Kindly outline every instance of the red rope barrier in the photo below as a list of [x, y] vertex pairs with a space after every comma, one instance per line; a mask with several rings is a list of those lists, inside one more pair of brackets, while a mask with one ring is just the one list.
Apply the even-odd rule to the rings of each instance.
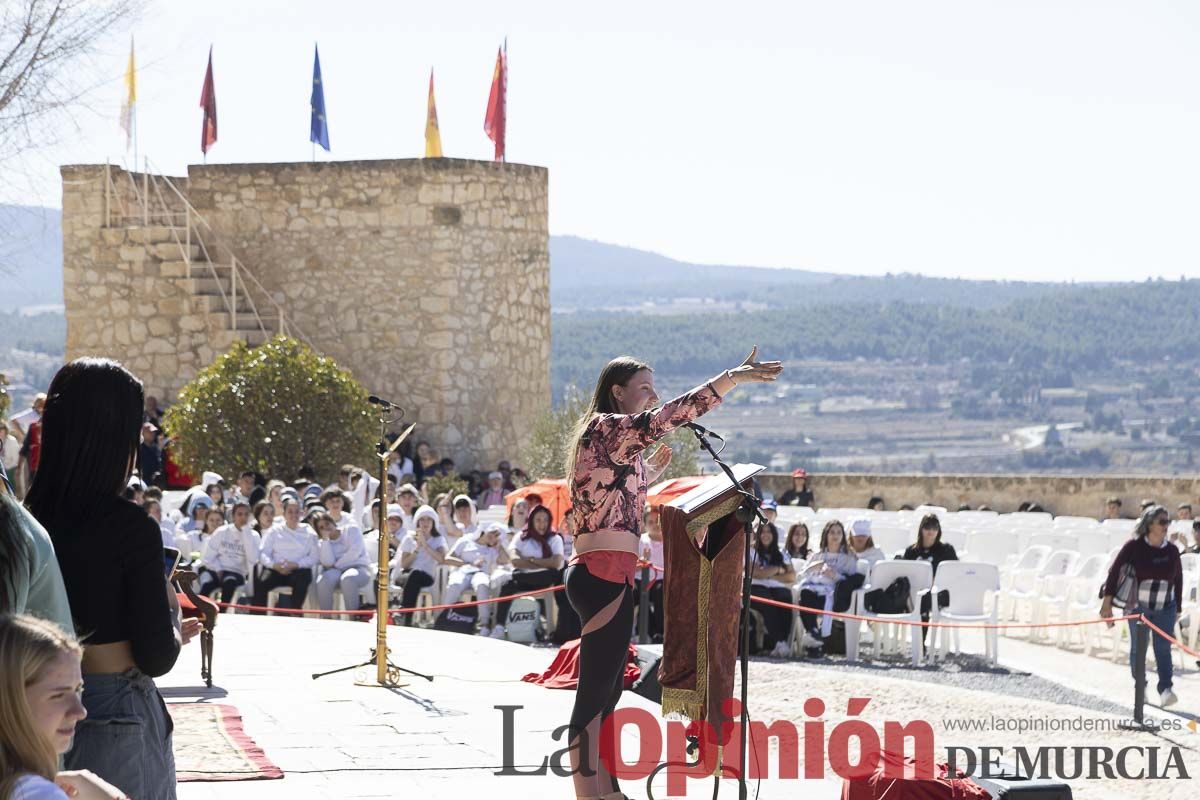
[[[451, 604], [411, 607], [390, 607], [386, 610], [390, 617], [398, 614], [436, 611], [451, 608], [461, 608], [513, 600], [523, 597], [529, 597], [559, 591], [565, 588], [562, 584], [554, 586], [506, 596]], [[373, 609], [361, 610], [341, 610], [297, 609], [248, 605], [218, 602], [218, 607], [241, 610], [269, 612], [298, 615], [312, 614], [317, 615], [335, 615], [372, 616], [377, 612]]]
[[829, 611], [801, 606], [754, 595], [752, 601], [767, 605], [801, 611], [843, 619], [883, 622], [893, 624], [928, 627], [979, 629], [1031, 628], [1070, 627], [1100, 623], [1124, 621], [1138, 618], [1142, 615], [1132, 615], [1108, 619], [1102, 618], [1073, 622], [1051, 623], [1006, 623], [998, 624], [976, 623], [946, 623], [927, 621], [872, 617]]
[[1184, 645], [1165, 632], [1143, 615], [1140, 617], [1144, 623], [1154, 631], [1157, 635], [1161, 636], [1184, 652], [1193, 657], [1200, 658], [1200, 653]]

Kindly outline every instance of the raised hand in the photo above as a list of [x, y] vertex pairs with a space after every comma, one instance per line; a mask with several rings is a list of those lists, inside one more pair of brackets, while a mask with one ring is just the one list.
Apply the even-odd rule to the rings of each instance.
[[656, 450], [646, 460], [646, 466], [653, 472], [660, 473], [667, 468], [672, 458], [673, 452], [669, 446], [660, 444]]
[[761, 362], [757, 361], [758, 351], [756, 344], [747, 358], [736, 368], [728, 371], [735, 383], [768, 382], [776, 380], [783, 370], [782, 361], [769, 361]]

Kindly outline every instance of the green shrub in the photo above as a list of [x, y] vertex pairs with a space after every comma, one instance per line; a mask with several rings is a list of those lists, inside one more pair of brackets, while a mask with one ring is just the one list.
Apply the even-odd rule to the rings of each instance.
[[180, 393], [176, 403], [165, 413], [164, 427], [176, 443], [172, 455], [185, 470], [197, 475], [204, 470], [214, 470], [230, 479], [246, 468], [292, 481], [302, 466], [311, 465], [320, 480], [332, 479], [343, 462], [370, 465], [376, 431], [365, 390], [348, 371], [294, 339], [280, 335], [254, 349], [240, 341], [201, 372]]

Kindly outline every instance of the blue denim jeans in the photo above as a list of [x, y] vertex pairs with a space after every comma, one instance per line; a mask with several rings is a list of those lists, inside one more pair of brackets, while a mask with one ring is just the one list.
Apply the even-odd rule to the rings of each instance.
[[135, 799], [176, 800], [176, 778], [172, 744], [173, 725], [164, 703], [152, 679], [136, 669], [123, 673], [85, 675], [82, 702], [88, 713], [88, 717], [77, 725], [73, 743], [65, 758], [65, 768], [71, 770], [88, 769]]
[[[1172, 644], [1152, 630], [1149, 630], [1149, 639], [1154, 653], [1158, 675], [1157, 692], [1161, 693], [1173, 686]], [[1166, 608], [1154, 611], [1139, 608], [1128, 612], [1128, 614], [1143, 614], [1151, 622], [1165, 632], [1173, 636], [1177, 613], [1173, 604]], [[1130, 666], [1135, 675], [1136, 642], [1137, 620], [1128, 621], [1130, 633]]]

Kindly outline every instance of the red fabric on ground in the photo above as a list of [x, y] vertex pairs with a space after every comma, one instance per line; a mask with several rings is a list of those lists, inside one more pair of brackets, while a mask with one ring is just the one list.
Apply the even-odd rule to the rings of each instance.
[[[562, 645], [547, 670], [541, 674], [530, 673], [521, 678], [524, 681], [555, 689], [575, 689], [578, 684], [578, 664], [580, 639], [574, 639]], [[624, 689], [630, 689], [642, 674], [636, 660], [637, 652], [636, 647], [631, 644], [628, 650], [628, 658], [624, 675]]]
[[[915, 760], [882, 752], [878, 766], [872, 775], [861, 779], [846, 779], [843, 785], [842, 800], [926, 800], [989, 800], [992, 795], [969, 778], [948, 776], [948, 764], [934, 764], [934, 778], [914, 778]], [[893, 773], [901, 763], [903, 778], [884, 777], [889, 763], [893, 765]]]

